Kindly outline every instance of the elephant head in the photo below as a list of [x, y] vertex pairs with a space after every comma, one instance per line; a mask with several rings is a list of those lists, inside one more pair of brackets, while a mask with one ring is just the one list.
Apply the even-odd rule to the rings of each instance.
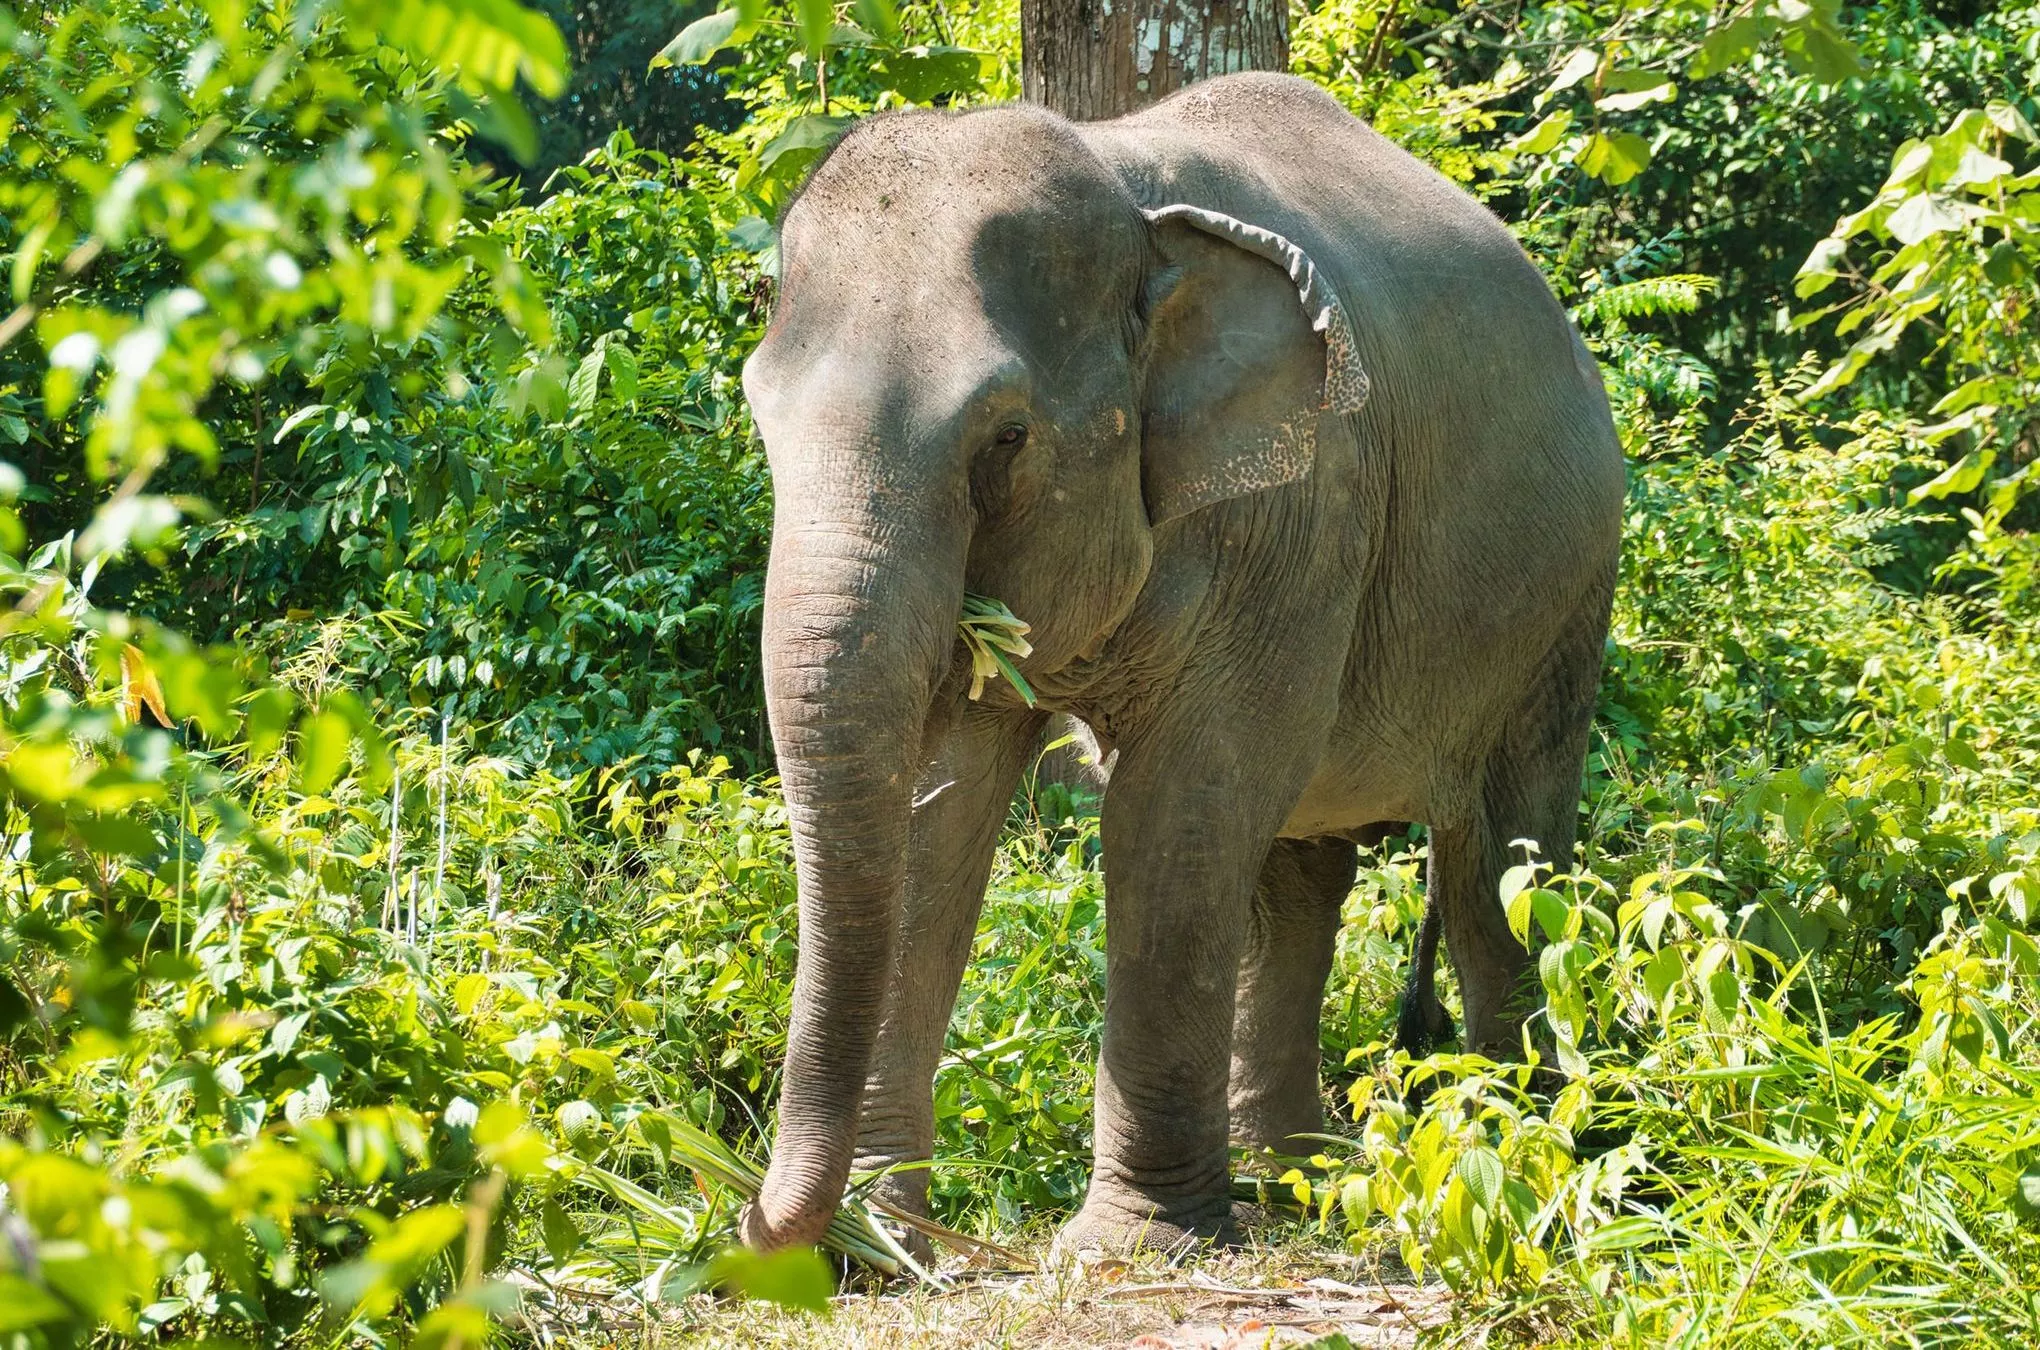
[[1034, 627], [1025, 671], [1052, 692], [1057, 674], [1098, 653], [1132, 609], [1169, 522], [1223, 499], [1289, 482], [1310, 471], [1318, 415], [1355, 409], [1367, 392], [1344, 311], [1308, 258], [1280, 235], [1188, 203], [1147, 210], [1069, 123], [1031, 108], [906, 114], [868, 120], [821, 163], [782, 221], [780, 293], [769, 330], [745, 369], [745, 388], [769, 455], [776, 502], [763, 634], [768, 707], [793, 833], [799, 888], [799, 956], [776, 1146], [762, 1196], [745, 1217], [746, 1239], [761, 1247], [818, 1240], [833, 1214], [850, 1170], [862, 1086], [880, 1018], [901, 891], [912, 793], [927, 739], [964, 695], [956, 622], [966, 589], [1000, 598]]

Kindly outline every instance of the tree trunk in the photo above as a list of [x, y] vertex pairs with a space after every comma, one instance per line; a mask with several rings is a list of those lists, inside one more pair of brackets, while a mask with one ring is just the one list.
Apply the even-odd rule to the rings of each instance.
[[1024, 97], [1078, 121], [1100, 120], [1133, 111], [1199, 80], [1238, 70], [1285, 70], [1288, 56], [1288, 0], [1021, 0]]

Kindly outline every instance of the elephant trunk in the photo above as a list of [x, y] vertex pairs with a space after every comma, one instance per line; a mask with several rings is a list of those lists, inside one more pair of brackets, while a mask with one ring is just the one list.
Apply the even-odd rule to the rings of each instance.
[[776, 1142], [762, 1193], [742, 1222], [745, 1241], [760, 1250], [819, 1241], [838, 1206], [852, 1163], [862, 1092], [883, 1008], [904, 881], [907, 828], [929, 706], [952, 653], [962, 593], [963, 530], [950, 539], [900, 502], [820, 502], [781, 484], [767, 585], [763, 644], [769, 713], [788, 810], [799, 886], [798, 960]]

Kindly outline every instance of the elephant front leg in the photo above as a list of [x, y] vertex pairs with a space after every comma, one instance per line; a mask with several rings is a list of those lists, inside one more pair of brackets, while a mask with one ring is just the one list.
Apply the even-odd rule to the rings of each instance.
[[[887, 998], [861, 1108], [855, 1168], [867, 1170], [931, 1159], [934, 1140], [932, 1084], [983, 900], [997, 839], [1025, 762], [1040, 737], [1041, 716], [996, 714], [970, 707], [959, 716], [918, 783], [909, 835], [906, 885]], [[890, 1175], [878, 1186], [878, 1196], [912, 1213], [927, 1213], [928, 1172], [919, 1166]]]
[[1289, 758], [1275, 741], [1235, 754], [1225, 745], [1169, 754], [1138, 745], [1123, 746], [1106, 799], [1103, 842], [1107, 881], [1107, 990], [1104, 1037], [1096, 1090], [1093, 1173], [1085, 1204], [1057, 1238], [1059, 1251], [1172, 1249], [1201, 1240], [1232, 1241], [1227, 1099], [1236, 985], [1249, 902], [1275, 830], [1301, 785], [1301, 775], [1268, 768]]
[[1287, 1154], [1315, 1151], [1291, 1141], [1292, 1136], [1322, 1130], [1319, 1026], [1326, 981], [1331, 969], [1343, 904], [1357, 873], [1357, 846], [1343, 839], [1277, 840], [1268, 852], [1254, 897], [1237, 988], [1229, 1090], [1231, 1133], [1237, 1143]]

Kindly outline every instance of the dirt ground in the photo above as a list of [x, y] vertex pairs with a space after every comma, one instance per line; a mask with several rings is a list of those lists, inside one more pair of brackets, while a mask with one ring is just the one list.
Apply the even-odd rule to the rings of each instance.
[[1307, 1346], [1336, 1350], [1414, 1346], [1421, 1330], [1445, 1324], [1450, 1314], [1444, 1288], [1415, 1285], [1398, 1264], [1317, 1251], [1261, 1251], [1208, 1256], [1186, 1266], [1105, 1261], [1036, 1274], [954, 1274], [952, 1287], [839, 1294], [827, 1318], [760, 1305], [702, 1298], [665, 1310], [655, 1321], [599, 1319], [545, 1338], [563, 1346], [627, 1345], [715, 1350], [789, 1350], [831, 1346], [849, 1350], [973, 1350], [979, 1347], [1048, 1350], [1291, 1350]]

